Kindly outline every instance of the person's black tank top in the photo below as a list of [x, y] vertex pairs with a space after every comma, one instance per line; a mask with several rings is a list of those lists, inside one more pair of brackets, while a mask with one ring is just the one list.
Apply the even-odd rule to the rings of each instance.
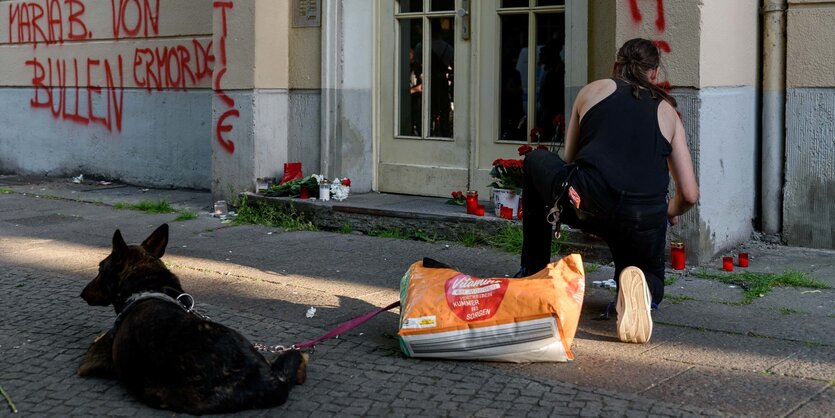
[[590, 108], [583, 117], [580, 123], [580, 136], [578, 150], [575, 160], [581, 166], [591, 166], [598, 171], [609, 186], [618, 191], [655, 195], [666, 195], [669, 183], [669, 173], [667, 159], [673, 148], [660, 131], [657, 113], [661, 98], [652, 98], [650, 92], [642, 89], [636, 98], [633, 93], [633, 87], [624, 81], [615, 79], [617, 87], [615, 92]]

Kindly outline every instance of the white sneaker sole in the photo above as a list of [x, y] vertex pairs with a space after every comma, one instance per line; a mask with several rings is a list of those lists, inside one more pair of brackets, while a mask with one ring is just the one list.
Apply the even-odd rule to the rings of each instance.
[[620, 340], [624, 342], [637, 343], [646, 343], [651, 337], [653, 325], [651, 315], [651, 298], [644, 274], [639, 268], [631, 266], [625, 268], [619, 276], [619, 289], [616, 309], [618, 314], [617, 321], [617, 333]]

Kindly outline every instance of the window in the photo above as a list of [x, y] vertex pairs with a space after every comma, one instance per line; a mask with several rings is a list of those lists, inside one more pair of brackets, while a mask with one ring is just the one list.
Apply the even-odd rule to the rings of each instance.
[[564, 0], [502, 0], [499, 11], [500, 31], [500, 102], [499, 141], [526, 142], [532, 129], [538, 129], [541, 142], [561, 142], [564, 136], [565, 114], [566, 33]]
[[[454, 0], [400, 0], [395, 17], [397, 21], [399, 41], [397, 50], [398, 64], [396, 83], [398, 87], [396, 133], [401, 137], [444, 139], [450, 139], [453, 135], [454, 107], [454, 75], [455, 62], [454, 47], [455, 37]], [[432, 46], [424, 49], [423, 44]]]

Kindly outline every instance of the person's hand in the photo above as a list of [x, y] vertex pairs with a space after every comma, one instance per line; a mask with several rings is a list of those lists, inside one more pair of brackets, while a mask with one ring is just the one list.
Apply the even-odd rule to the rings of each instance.
[[668, 222], [670, 226], [677, 225], [679, 221], [679, 217], [677, 216], [671, 216], [673, 217], [668, 216]]

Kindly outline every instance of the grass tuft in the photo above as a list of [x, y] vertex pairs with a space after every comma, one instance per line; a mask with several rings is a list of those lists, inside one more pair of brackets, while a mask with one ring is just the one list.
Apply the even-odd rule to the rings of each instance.
[[800, 313], [800, 311], [791, 308], [785, 307], [780, 308], [781, 315], [788, 315]]
[[695, 300], [695, 298], [689, 296], [683, 295], [670, 295], [665, 297], [665, 300], [672, 304], [679, 304], [685, 301], [691, 300]]
[[458, 237], [458, 242], [466, 247], [475, 247], [476, 245], [485, 243], [484, 238], [479, 234], [472, 230], [466, 230], [461, 233]]
[[[486, 243], [489, 245], [506, 252], [518, 255], [521, 254], [523, 237], [522, 226], [509, 223], [499, 229], [497, 233], [493, 236], [486, 238]], [[560, 239], [552, 239], [551, 246], [551, 254], [555, 255], [559, 253], [567, 235], [564, 233]]]
[[2, 187], [0, 187], [0, 194], [13, 194], [14, 192], [13, 190], [8, 188]]
[[724, 283], [738, 286], [744, 290], [743, 300], [739, 304], [750, 304], [752, 301], [769, 293], [773, 287], [798, 287], [818, 289], [827, 289], [831, 287], [826, 284], [821, 282], [800, 271], [788, 270], [781, 274], [757, 273], [753, 272], [731, 273], [726, 274], [716, 273], [709, 273], [704, 268], [695, 273], [695, 276], [700, 278], [718, 281]]
[[190, 211], [185, 210], [181, 210], [178, 214], [174, 221], [177, 222], [191, 220], [195, 219], [199, 216], [195, 213]]
[[315, 231], [319, 229], [302, 214], [298, 212], [291, 206], [287, 209], [283, 209], [256, 201], [251, 203], [245, 196], [240, 201], [234, 223], [237, 224], [254, 224], [280, 228], [290, 231]]
[[164, 200], [153, 201], [149, 200], [143, 200], [138, 203], [134, 204], [123, 202], [118, 202], [113, 205], [114, 208], [119, 209], [127, 209], [141, 211], [146, 213], [157, 214], [177, 213], [178, 214], [174, 221], [177, 222], [195, 219], [199, 216], [196, 213], [186, 210], [174, 208], [171, 204]]
[[677, 277], [673, 276], [666, 276], [664, 280], [664, 285], [666, 286], [670, 286], [674, 284], [675, 284], [678, 279]]
[[178, 212], [167, 201], [161, 200], [157, 201], [143, 200], [138, 203], [132, 204], [122, 202], [118, 202], [113, 206], [118, 209], [127, 209], [136, 210], [148, 213], [158, 214], [169, 213], [173, 213]]

